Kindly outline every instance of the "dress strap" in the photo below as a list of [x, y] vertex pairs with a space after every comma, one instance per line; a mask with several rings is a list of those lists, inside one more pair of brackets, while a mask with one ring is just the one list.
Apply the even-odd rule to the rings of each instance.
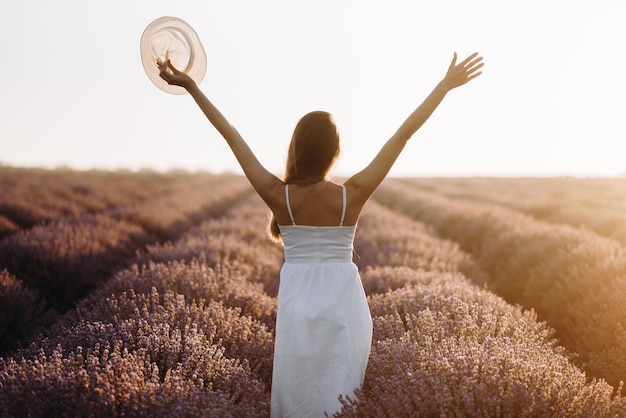
[[342, 184], [342, 191], [343, 197], [342, 195], [343, 201], [342, 214], [341, 219], [340, 226], [343, 226], [344, 219], [345, 217], [347, 202], [346, 193], [346, 189], [345, 185]]
[[292, 210], [290, 206], [289, 196], [288, 187], [290, 185], [286, 184], [285, 185], [286, 204], [288, 211], [289, 215], [292, 222], [292, 225], [296, 225], [293, 215]]

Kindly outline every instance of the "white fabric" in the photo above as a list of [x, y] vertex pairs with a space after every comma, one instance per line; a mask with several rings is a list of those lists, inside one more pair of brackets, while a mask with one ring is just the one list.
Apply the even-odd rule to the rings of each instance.
[[342, 185], [342, 196], [343, 202], [341, 220], [339, 225], [342, 226], [343, 226], [344, 219], [345, 217], [347, 203], [346, 192], [347, 194], [345, 185]]
[[284, 244], [285, 262], [281, 270], [278, 304], [271, 399], [271, 417], [323, 417], [325, 411], [330, 415], [342, 408], [338, 398], [340, 394], [353, 396], [353, 391], [362, 385], [370, 352], [372, 333], [372, 321], [357, 267], [352, 261], [353, 242], [356, 226], [325, 226], [279, 225]]
[[292, 224], [292, 225], [296, 225], [292, 211], [290, 204], [289, 195], [289, 186], [287, 183], [285, 186], [286, 204], [288, 211]]

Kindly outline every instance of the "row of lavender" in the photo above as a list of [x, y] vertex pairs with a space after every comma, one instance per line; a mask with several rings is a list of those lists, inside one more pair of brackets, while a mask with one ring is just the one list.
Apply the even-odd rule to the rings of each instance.
[[453, 198], [489, 203], [513, 209], [539, 219], [588, 229], [602, 236], [611, 238], [626, 246], [626, 178], [566, 178], [423, 178], [405, 179], [404, 182], [418, 189], [435, 192]]
[[13, 227], [4, 230], [4, 237], [0, 239], [0, 275], [0, 354], [11, 348], [37, 328], [54, 322], [60, 314], [74, 307], [77, 302], [111, 276], [116, 270], [128, 266], [140, 251], [149, 245], [178, 237], [189, 228], [207, 218], [224, 212], [232, 200], [251, 191], [242, 177], [201, 174], [115, 173], [89, 172], [69, 174], [65, 171], [6, 169], [0, 170], [0, 217]]
[[[281, 249], [266, 238], [263, 227], [267, 214], [258, 200], [240, 198], [232, 202], [235, 208], [198, 225], [174, 241], [150, 245], [134, 259], [137, 264], [119, 271], [45, 332], [34, 338], [29, 345], [0, 360], [0, 410], [12, 411], [14, 416], [72, 415], [91, 416], [262, 416], [268, 415], [276, 301], [263, 288], [277, 288], [278, 272], [282, 261]], [[246, 221], [251, 229], [240, 227]]]
[[382, 209], [372, 202], [367, 215], [363, 220], [364, 239], [387, 243], [376, 248], [375, 254], [378, 261], [365, 270], [363, 279], [375, 325], [373, 349], [363, 390], [356, 401], [347, 402], [342, 416], [622, 416], [626, 411], [626, 404], [615, 389], [602, 380], [588, 380], [585, 374], [571, 362], [572, 354], [557, 344], [553, 330], [545, 322], [538, 322], [535, 313], [507, 303], [500, 297], [473, 282], [483, 282], [490, 277], [480, 264], [455, 244], [437, 237], [433, 228]]
[[626, 249], [616, 241], [601, 236], [586, 229], [540, 220], [505, 207], [446, 195], [435, 190], [429, 191], [416, 187], [410, 182], [390, 179], [377, 193], [376, 200], [416, 220], [428, 223], [441, 235], [456, 242], [476, 260], [486, 273], [486, 284], [491, 290], [511, 303], [518, 303], [527, 308], [536, 310], [540, 318], [556, 329], [558, 340], [567, 348], [577, 354], [576, 363], [591, 376], [605, 379], [615, 387], [626, 379], [626, 332], [623, 325], [626, 311]]
[[126, 172], [86, 171], [30, 169], [0, 166], [0, 238], [16, 232], [22, 229], [26, 229], [64, 217], [74, 217], [82, 214], [97, 213], [113, 208], [139, 203], [154, 197], [166, 195], [177, 190], [184, 184], [192, 182], [199, 186], [199, 181], [207, 179], [200, 176], [190, 176], [184, 173], [175, 173], [161, 174], [149, 171], [137, 172]]
[[[169, 242], [154, 242], [133, 257], [134, 266], [120, 269], [45, 332], [33, 338], [30, 345], [0, 359], [0, 410], [12, 411], [15, 416], [30, 415], [223, 416], [268, 416], [273, 337], [281, 249], [264, 236], [267, 213], [258, 197], [230, 199], [231, 210], [214, 211], [214, 216]], [[605, 381], [588, 381], [584, 373], [570, 361], [569, 354], [555, 343], [553, 331], [532, 312], [510, 305], [493, 293], [471, 282], [491, 283], [491, 270], [451, 241], [438, 238], [435, 228], [392, 213], [372, 202], [360, 222], [355, 248], [374, 321], [374, 344], [363, 390], [346, 402], [341, 416], [403, 416], [430, 415], [511, 416], [623, 416], [626, 412], [623, 399]]]

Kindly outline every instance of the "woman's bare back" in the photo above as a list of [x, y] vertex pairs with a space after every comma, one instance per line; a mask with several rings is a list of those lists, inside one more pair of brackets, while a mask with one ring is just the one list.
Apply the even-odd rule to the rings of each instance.
[[[289, 200], [295, 223], [299, 225], [322, 226], [337, 226], [340, 224], [343, 207], [342, 186], [330, 181], [322, 181], [311, 185], [303, 186], [293, 184], [289, 186]], [[291, 225], [291, 220], [289, 216], [285, 195], [282, 204], [275, 214], [277, 220], [280, 225]], [[355, 225], [358, 214], [354, 215], [354, 211], [350, 207], [350, 197], [348, 192], [347, 197], [348, 201], [347, 204], [344, 225]]]

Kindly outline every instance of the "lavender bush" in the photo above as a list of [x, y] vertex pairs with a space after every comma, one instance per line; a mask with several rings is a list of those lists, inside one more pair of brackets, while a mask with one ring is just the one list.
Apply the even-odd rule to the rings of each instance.
[[507, 304], [494, 294], [478, 288], [459, 274], [423, 274], [405, 269], [391, 273], [387, 268], [369, 274], [368, 279], [377, 274], [385, 277], [391, 274], [404, 275], [411, 285], [383, 294], [370, 296], [370, 307], [374, 320], [374, 342], [364, 385], [358, 395], [345, 402], [341, 416], [389, 417], [432, 416], [625, 416], [626, 406], [619, 392], [603, 381], [588, 381], [584, 373], [570, 362], [568, 353], [554, 343], [553, 331], [544, 324], [537, 322], [535, 314]]
[[[424, 270], [434, 272], [461, 272], [472, 279], [477, 283], [482, 284], [486, 282], [487, 274], [471, 256], [460, 249], [458, 245], [452, 241], [441, 239], [431, 226], [416, 221], [411, 222], [405, 217], [394, 213], [380, 205], [373, 200], [366, 208], [359, 222], [359, 230], [355, 240], [355, 261], [361, 270], [365, 270], [370, 267], [385, 266], [403, 266], [418, 270]], [[398, 287], [392, 281], [386, 280], [378, 283], [373, 287], [374, 283], [370, 281], [366, 288], [367, 293], [381, 292]]]
[[586, 228], [599, 234], [619, 241], [622, 245], [626, 245], [626, 180], [621, 178], [469, 178], [451, 179], [447, 178], [425, 179], [405, 179], [405, 183], [421, 190], [430, 190], [449, 197], [494, 204], [510, 208], [543, 220]]
[[136, 225], [117, 221], [102, 215], [87, 215], [76, 218], [63, 219], [16, 233], [0, 242], [0, 265], [16, 275], [28, 286], [38, 291], [45, 299], [48, 305], [60, 311], [65, 311], [118, 268], [141, 247], [154, 240]]
[[[0, 214], [12, 224], [0, 245], [0, 337], [8, 336], [10, 347], [0, 359], [0, 416], [192, 416], [229, 417], [268, 416], [278, 275], [283, 260], [281, 248], [266, 238], [267, 210], [241, 176], [179, 173], [87, 173], [83, 179], [68, 171], [47, 172], [1, 168], [0, 173]], [[429, 192], [406, 181], [388, 181], [375, 198], [400, 214], [371, 201], [360, 221], [355, 244], [355, 262], [359, 266], [374, 322], [374, 339], [364, 387], [355, 394], [343, 394], [343, 409], [337, 416], [356, 417], [447, 416], [626, 416], [626, 403], [621, 394], [619, 312], [607, 312], [600, 302], [616, 303], [623, 253], [618, 244], [584, 231], [532, 219], [511, 209], [450, 198], [467, 180], [451, 181], [438, 194], [435, 182]], [[69, 311], [57, 316], [38, 301], [47, 292], [33, 279], [62, 271], [81, 277], [73, 286], [88, 286]], [[43, 193], [40, 202], [34, 198], [43, 178], [51, 179], [53, 194]], [[15, 220], [32, 208], [30, 222]], [[22, 326], [29, 332], [16, 339]]]
[[494, 291], [509, 301], [534, 309], [556, 329], [563, 344], [579, 355], [577, 363], [593, 376], [605, 379], [615, 386], [626, 378], [626, 353], [622, 349], [626, 344], [626, 333], [621, 325], [622, 319], [626, 314], [626, 306], [623, 302], [626, 298], [626, 249], [614, 241], [599, 236], [584, 229], [576, 229], [568, 226], [543, 222], [502, 207], [449, 198], [430, 192], [419, 192], [392, 181], [377, 193], [376, 199], [414, 218], [430, 224], [443, 236], [457, 241], [463, 249], [471, 253], [489, 275], [487, 285]]
[[5, 270], [0, 271], [0, 353], [4, 353], [15, 346], [19, 342], [29, 335], [40, 326], [47, 324], [52, 321], [54, 316], [53, 312], [47, 312], [43, 302], [36, 292], [25, 287], [22, 281], [19, 280]]
[[0, 216], [0, 240], [1, 240], [5, 237], [11, 235], [19, 230], [19, 227], [11, 221], [5, 217], [1, 215]]

